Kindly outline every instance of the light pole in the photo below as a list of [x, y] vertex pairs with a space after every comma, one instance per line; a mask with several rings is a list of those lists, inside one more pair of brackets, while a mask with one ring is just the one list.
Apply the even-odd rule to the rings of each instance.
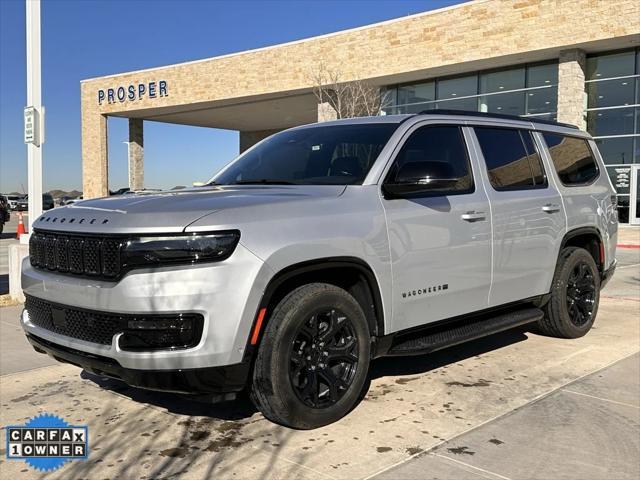
[[26, 0], [26, 56], [27, 78], [27, 106], [25, 110], [25, 142], [27, 146], [28, 180], [28, 187], [29, 233], [31, 233], [33, 223], [42, 213], [42, 145], [44, 141], [44, 110], [41, 104], [41, 46], [40, 23], [40, 0]]

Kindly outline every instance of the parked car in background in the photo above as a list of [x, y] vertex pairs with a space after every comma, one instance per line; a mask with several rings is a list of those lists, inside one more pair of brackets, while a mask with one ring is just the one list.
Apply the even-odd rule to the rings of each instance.
[[22, 285], [26, 298], [21, 324], [36, 351], [141, 388], [198, 394], [226, 394], [247, 388], [255, 404], [270, 421], [305, 430], [326, 425], [346, 415], [362, 400], [372, 358], [421, 355], [525, 324], [536, 324], [539, 332], [558, 338], [577, 338], [589, 333], [597, 316], [600, 291], [615, 271], [618, 222], [614, 190], [593, 137], [575, 127], [545, 120], [468, 112], [433, 111], [415, 115], [394, 115], [327, 122], [284, 130], [260, 142], [218, 173], [206, 186], [186, 190], [87, 200], [74, 208], [64, 207], [35, 219], [28, 257], [22, 263]]
[[[55, 208], [54, 200], [51, 194], [45, 192], [42, 196], [43, 210], [49, 210]], [[16, 209], [18, 211], [28, 211], [28, 195], [18, 201]]]
[[10, 221], [10, 212], [8, 202], [6, 196], [1, 195], [0, 198], [0, 234], [3, 232], [4, 224]]
[[83, 196], [78, 196], [80, 197], [70, 198], [66, 201], [64, 205], [66, 206], [75, 204], [75, 203], [83, 200]]
[[22, 197], [18, 195], [6, 195], [4, 196], [7, 202], [8, 208], [11, 210], [16, 210], [17, 208], [17, 203]]
[[148, 193], [155, 193], [163, 191], [161, 189], [149, 188], [142, 188], [144, 189], [134, 190], [129, 190], [123, 193], [126, 195], [141, 194]]
[[65, 206], [73, 204], [83, 199], [83, 196], [76, 197], [64, 196], [60, 199], [60, 206]]
[[113, 191], [109, 191], [109, 195], [112, 196], [121, 195], [129, 192], [130, 190], [130, 188], [126, 187]]

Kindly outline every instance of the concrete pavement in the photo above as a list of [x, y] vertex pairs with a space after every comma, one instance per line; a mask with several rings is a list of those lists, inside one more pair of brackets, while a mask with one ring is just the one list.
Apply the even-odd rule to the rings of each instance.
[[[0, 295], [8, 294], [9, 290], [8, 271], [9, 273], [8, 250], [8, 245], [18, 243], [16, 235], [18, 220], [17, 212], [12, 212], [10, 221], [4, 225], [3, 233], [0, 236]], [[24, 214], [24, 220], [26, 226], [28, 223], [28, 216]]]
[[640, 477], [640, 355], [635, 354], [610, 366], [567, 385], [523, 407], [457, 437], [375, 476], [376, 480], [478, 479], [482, 478], [498, 480], [513, 479], [636, 479]]
[[[423, 357], [381, 359], [373, 363], [371, 385], [364, 401], [350, 415], [333, 425], [312, 431], [294, 431], [274, 425], [263, 418], [246, 399], [219, 405], [206, 405], [176, 396], [132, 389], [118, 382], [89, 375], [70, 365], [45, 366], [49, 359], [30, 350], [16, 326], [19, 308], [1, 308], [0, 381], [0, 425], [20, 423], [41, 412], [60, 414], [72, 424], [88, 424], [91, 454], [87, 462], [72, 462], [45, 477], [49, 479], [108, 478], [112, 479], [201, 478], [343, 479], [375, 477], [386, 478], [573, 478], [587, 480], [637, 478], [640, 430], [638, 416], [638, 352], [640, 348], [640, 249], [619, 250], [620, 269], [604, 291], [595, 329], [579, 340], [560, 340], [537, 335], [524, 328], [500, 334]], [[46, 478], [19, 461], [6, 461], [0, 446], [0, 471], [2, 478]]]

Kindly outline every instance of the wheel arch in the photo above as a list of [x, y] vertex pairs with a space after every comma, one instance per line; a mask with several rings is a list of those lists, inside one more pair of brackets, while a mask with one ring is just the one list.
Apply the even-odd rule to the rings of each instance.
[[558, 254], [558, 260], [562, 251], [566, 247], [573, 246], [583, 248], [591, 254], [595, 261], [601, 274], [605, 271], [605, 255], [603, 238], [598, 228], [594, 227], [578, 227], [567, 232], [563, 237]]
[[[262, 340], [262, 334], [273, 310], [279, 301], [291, 290], [307, 283], [318, 282], [330, 283], [344, 289], [354, 296], [362, 308], [367, 319], [372, 336], [379, 337], [384, 336], [384, 315], [381, 290], [374, 272], [366, 262], [356, 257], [326, 257], [298, 263], [286, 267], [275, 274], [268, 283], [263, 294], [256, 312], [248, 341], [247, 353], [252, 355]], [[254, 335], [256, 342], [252, 341]]]

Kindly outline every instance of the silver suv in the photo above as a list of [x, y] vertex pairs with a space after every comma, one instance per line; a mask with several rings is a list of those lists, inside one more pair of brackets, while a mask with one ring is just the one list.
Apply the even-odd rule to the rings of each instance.
[[303, 126], [280, 132], [252, 147], [200, 188], [88, 200], [47, 212], [36, 220], [22, 279], [26, 302], [21, 324], [35, 349], [94, 373], [117, 378], [140, 388], [227, 397], [246, 388], [265, 417], [296, 429], [315, 428], [338, 420], [356, 406], [366, 390], [370, 360], [386, 355], [420, 355], [530, 322], [547, 335], [572, 339], [586, 334], [595, 321], [601, 288], [614, 272], [617, 229], [615, 194], [594, 141], [583, 131], [558, 123], [486, 114], [436, 111], [422, 114], [355, 119]]

